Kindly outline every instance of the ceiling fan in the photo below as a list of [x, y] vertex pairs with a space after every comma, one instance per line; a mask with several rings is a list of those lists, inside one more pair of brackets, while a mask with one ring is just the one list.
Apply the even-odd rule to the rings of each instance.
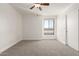
[[32, 7], [29, 9], [37, 8], [41, 11], [42, 11], [42, 7], [50, 6], [49, 5], [49, 3], [34, 3]]

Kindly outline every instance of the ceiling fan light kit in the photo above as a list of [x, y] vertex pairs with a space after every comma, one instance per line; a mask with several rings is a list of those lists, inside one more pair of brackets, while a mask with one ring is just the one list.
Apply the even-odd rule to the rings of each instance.
[[32, 7], [29, 9], [38, 8], [39, 8], [40, 12], [42, 9], [42, 7], [46, 7], [49, 6], [49, 3], [34, 3]]

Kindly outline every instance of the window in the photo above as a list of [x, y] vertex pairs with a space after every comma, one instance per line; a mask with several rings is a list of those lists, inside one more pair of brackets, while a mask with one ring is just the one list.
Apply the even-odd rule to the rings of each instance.
[[54, 27], [54, 22], [53, 24], [54, 20], [50, 19], [45, 19], [44, 22], [44, 28], [48, 28], [51, 29], [49, 28], [53, 29]]
[[48, 18], [44, 20], [44, 35], [54, 35], [54, 19], [52, 18]]

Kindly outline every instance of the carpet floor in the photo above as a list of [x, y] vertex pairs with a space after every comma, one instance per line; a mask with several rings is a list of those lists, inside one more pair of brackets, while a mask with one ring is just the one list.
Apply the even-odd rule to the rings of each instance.
[[32, 41], [24, 40], [20, 42], [8, 49], [1, 54], [0, 55], [1, 56], [79, 56], [79, 52], [77, 51], [76, 51], [68, 46], [65, 45], [56, 40], [38, 40]]

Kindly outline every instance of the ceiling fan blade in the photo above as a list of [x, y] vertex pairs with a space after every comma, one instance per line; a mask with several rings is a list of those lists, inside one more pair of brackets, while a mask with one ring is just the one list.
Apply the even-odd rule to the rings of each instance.
[[36, 6], [34, 4], [30, 9], [32, 9]]
[[42, 9], [40, 6], [39, 8], [40, 12]]
[[42, 3], [39, 5], [49, 6], [49, 3]]

